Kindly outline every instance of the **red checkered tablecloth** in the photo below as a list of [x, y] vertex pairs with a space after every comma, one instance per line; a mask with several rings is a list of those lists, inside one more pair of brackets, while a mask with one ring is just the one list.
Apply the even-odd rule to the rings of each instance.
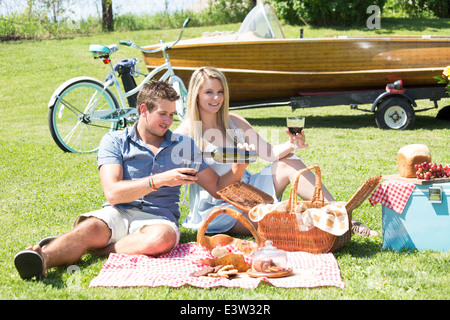
[[369, 199], [372, 206], [379, 203], [391, 209], [401, 215], [407, 203], [411, 194], [415, 187], [415, 184], [413, 183], [397, 180], [387, 180], [380, 184], [376, 190], [372, 194]]
[[[189, 274], [204, 268], [197, 260], [212, 257], [211, 253], [206, 248], [195, 243], [179, 244], [171, 253], [156, 258], [140, 255], [110, 254], [98, 276], [91, 281], [90, 287], [129, 287], [144, 286], [155, 287], [160, 286], [179, 287], [185, 285], [206, 288], [221, 286], [226, 287], [237, 287], [249, 289], [254, 289], [263, 281], [267, 282], [276, 287], [291, 288], [308, 288], [324, 286], [335, 286], [339, 288], [344, 288], [344, 284], [341, 278], [339, 267], [337, 261], [332, 253], [314, 255], [306, 252], [287, 252], [288, 260], [288, 267], [293, 269], [293, 275], [282, 278], [252, 278], [244, 273], [230, 279], [206, 277], [194, 277]], [[226, 248], [231, 252], [238, 252], [238, 248]]]

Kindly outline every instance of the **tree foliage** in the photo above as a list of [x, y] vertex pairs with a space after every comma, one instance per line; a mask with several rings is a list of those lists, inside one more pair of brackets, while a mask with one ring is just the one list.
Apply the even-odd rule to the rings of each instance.
[[354, 26], [363, 25], [367, 20], [369, 16], [367, 12], [367, 8], [372, 5], [378, 6], [382, 12], [386, 12], [388, 15], [396, 17], [428, 17], [450, 18], [450, 0], [344, 0], [269, 0], [280, 19], [284, 19], [288, 24], [309, 24], [317, 26]]
[[431, 17], [446, 18], [450, 18], [450, 0], [411, 0], [407, 1], [391, 0], [386, 1], [385, 9], [386, 13], [394, 17]]
[[386, 0], [336, 0], [332, 1], [326, 0], [271, 0], [270, 2], [276, 11], [279, 18], [283, 19], [290, 24], [303, 24], [305, 23], [318, 26], [348, 26], [363, 25], [366, 21], [368, 17], [367, 8], [372, 5], [376, 5], [382, 9]]

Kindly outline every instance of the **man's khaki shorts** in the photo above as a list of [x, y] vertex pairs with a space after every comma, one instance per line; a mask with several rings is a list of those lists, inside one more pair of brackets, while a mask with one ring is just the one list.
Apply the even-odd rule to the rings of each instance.
[[107, 206], [102, 209], [82, 214], [75, 220], [74, 225], [75, 226], [84, 220], [89, 217], [95, 217], [105, 222], [111, 230], [111, 236], [107, 245], [116, 242], [129, 234], [138, 233], [142, 227], [150, 225], [163, 224], [170, 226], [176, 233], [177, 239], [174, 247], [179, 244], [180, 235], [180, 231], [177, 225], [173, 222], [164, 218], [132, 208], [131, 209], [121, 210], [113, 206]]

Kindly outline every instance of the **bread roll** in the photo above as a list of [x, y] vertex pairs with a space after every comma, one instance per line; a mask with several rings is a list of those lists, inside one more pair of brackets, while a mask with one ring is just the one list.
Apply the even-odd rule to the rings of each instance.
[[431, 155], [429, 150], [427, 146], [422, 144], [413, 144], [402, 147], [399, 151], [398, 154], [398, 166], [399, 172], [401, 177], [412, 178], [416, 178], [416, 171], [417, 171], [414, 167], [415, 164], [426, 162], [431, 162]]

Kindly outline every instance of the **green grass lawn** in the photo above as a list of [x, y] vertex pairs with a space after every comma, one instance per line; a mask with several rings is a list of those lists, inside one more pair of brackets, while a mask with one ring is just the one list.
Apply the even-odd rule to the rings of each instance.
[[[86, 254], [78, 265], [80, 272], [72, 274], [65, 268], [52, 269], [42, 282], [23, 282], [13, 266], [13, 257], [20, 249], [36, 243], [45, 236], [60, 234], [69, 230], [78, 214], [99, 208], [104, 199], [96, 167], [96, 154], [68, 154], [61, 151], [52, 140], [47, 125], [48, 101], [53, 91], [65, 80], [83, 75], [104, 79], [108, 68], [97, 60], [92, 59], [87, 47], [93, 43], [109, 44], [130, 38], [143, 45], [158, 42], [160, 38], [170, 41], [176, 37], [178, 30], [154, 31], [118, 32], [61, 39], [2, 43], [0, 47], [0, 106], [2, 113], [0, 129], [0, 238], [0, 299], [8, 299], [249, 299], [450, 299], [450, 253], [427, 251], [398, 252], [382, 249], [381, 205], [372, 207], [367, 201], [352, 213], [355, 218], [376, 230], [381, 236], [374, 238], [355, 236], [345, 248], [335, 253], [346, 288], [282, 289], [263, 284], [254, 290], [222, 288], [202, 289], [186, 286], [179, 288], [89, 288], [89, 283], [99, 272], [107, 258]], [[398, 132], [377, 129], [373, 115], [352, 110], [347, 106], [301, 109], [294, 113], [306, 116], [306, 132], [309, 148], [301, 151], [300, 155], [307, 164], [316, 164], [321, 167], [323, 181], [337, 200], [348, 200], [366, 178], [381, 174], [397, 173], [397, 152], [404, 144], [423, 143], [429, 146], [435, 163], [450, 163], [448, 147], [450, 135], [450, 123], [435, 119], [437, 109], [417, 114], [415, 130]], [[449, 20], [424, 22], [411, 29], [407, 19], [402, 19], [396, 24], [391, 20], [382, 23], [382, 29], [369, 32], [349, 29], [322, 29], [306, 28], [305, 36], [393, 33], [449, 34]], [[289, 107], [239, 110], [270, 142], [282, 142], [286, 116], [292, 114]], [[189, 28], [185, 34], [186, 38], [198, 36], [204, 31], [225, 30], [237, 30], [238, 24], [211, 28]], [[114, 58], [141, 57], [137, 51], [122, 47]], [[182, 242], [196, 241], [196, 233], [182, 228]], [[287, 36], [298, 37], [298, 27], [284, 26]], [[266, 163], [259, 161], [248, 170], [260, 170]], [[450, 105], [450, 99], [444, 99], [439, 106]], [[432, 104], [427, 101], [420, 101], [421, 108]], [[187, 216], [187, 208], [182, 206], [182, 217]], [[175, 121], [174, 128], [180, 123]]]

